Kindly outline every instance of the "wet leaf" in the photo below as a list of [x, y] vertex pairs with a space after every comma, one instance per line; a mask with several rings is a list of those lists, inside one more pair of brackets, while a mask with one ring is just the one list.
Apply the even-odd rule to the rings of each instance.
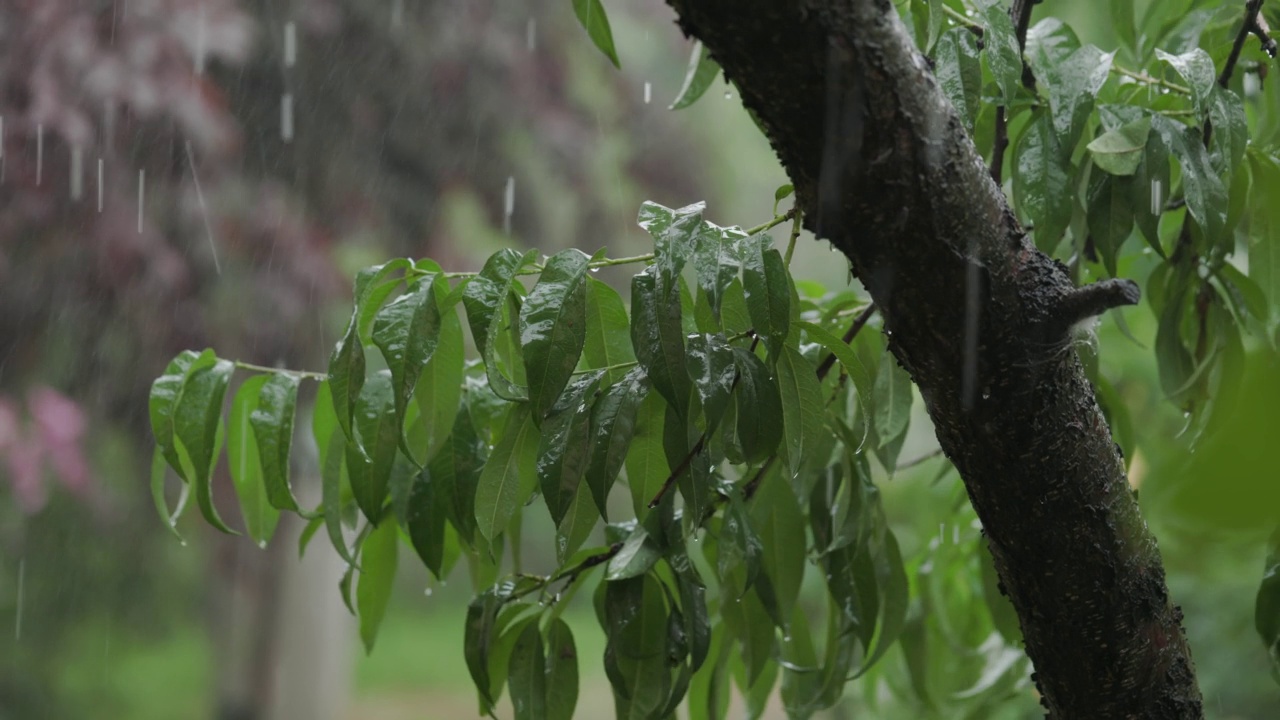
[[667, 406], [660, 395], [650, 392], [640, 404], [636, 414], [630, 449], [626, 451], [625, 463], [628, 484], [630, 488], [636, 517], [643, 519], [649, 511], [648, 504], [665, 482], [671, 471], [664, 448], [663, 433]]
[[445, 580], [442, 570], [444, 551], [444, 536], [447, 513], [445, 493], [440, 488], [441, 482], [433, 477], [430, 468], [424, 468], [415, 475], [410, 489], [404, 521], [412, 546], [424, 564], [438, 580]]
[[688, 337], [687, 352], [687, 369], [700, 398], [706, 423], [705, 430], [708, 435], [714, 431], [727, 408], [737, 372], [732, 348], [720, 335], [696, 334]]
[[1216, 242], [1224, 229], [1226, 221], [1227, 199], [1226, 187], [1213, 168], [1202, 142], [1200, 132], [1161, 115], [1152, 116], [1152, 129], [1159, 133], [1163, 141], [1178, 160], [1182, 173], [1182, 182], [1188, 210], [1203, 230], [1211, 243]]
[[352, 491], [356, 504], [371, 523], [377, 523], [387, 499], [391, 471], [400, 440], [400, 432], [396, 421], [391, 376], [384, 371], [374, 375], [366, 384], [357, 402], [353, 422], [359, 443], [350, 440], [346, 447], [346, 463]]
[[625, 541], [617, 554], [609, 562], [606, 570], [605, 581], [615, 581], [638, 577], [646, 574], [662, 556], [661, 549], [651, 536], [644, 525], [637, 524], [631, 534]]
[[1152, 119], [1148, 115], [1105, 133], [1094, 139], [1087, 147], [1091, 154], [1095, 165], [1110, 174], [1120, 176], [1129, 176], [1134, 174], [1144, 157]]
[[1273, 676], [1280, 682], [1280, 528], [1270, 537], [1263, 577], [1255, 601], [1255, 628], [1267, 650], [1271, 663]]
[[450, 436], [428, 466], [432, 482], [439, 483], [437, 490], [445, 507], [446, 514], [462, 541], [469, 546], [473, 543], [476, 526], [475, 500], [480, 474], [486, 463], [485, 445], [477, 435], [470, 412], [465, 406], [457, 412]]
[[574, 500], [587, 467], [591, 438], [590, 425], [591, 411], [603, 371], [597, 370], [576, 377], [565, 390], [543, 422], [540, 442], [537, 454], [536, 470], [540, 489], [554, 522], [559, 526]]
[[1216, 72], [1213, 60], [1206, 50], [1196, 48], [1182, 54], [1174, 55], [1156, 47], [1155, 54], [1157, 58], [1173, 67], [1191, 91], [1192, 97], [1198, 110], [1203, 112], [1207, 109], [1216, 81]]
[[517, 273], [537, 256], [537, 251], [531, 250], [522, 255], [508, 248], [491, 255], [478, 275], [467, 284], [463, 292], [463, 302], [474, 341], [485, 365], [490, 388], [501, 397], [515, 401], [527, 399], [527, 389], [513, 382], [503, 375], [497, 364], [498, 338], [504, 326], [504, 310], [508, 305]]
[[909, 375], [898, 363], [895, 357], [889, 352], [885, 352], [881, 360], [874, 386], [874, 426], [879, 443], [877, 447], [882, 447], [905, 432], [909, 423], [912, 400], [911, 380]]
[[405, 414], [423, 369], [436, 349], [441, 327], [441, 316], [433, 288], [439, 274], [413, 281], [408, 291], [381, 309], [374, 318], [372, 339], [382, 353], [390, 371], [396, 426], [401, 429], [401, 444], [406, 456], [412, 459], [403, 431], [406, 425]]
[[261, 386], [255, 404], [247, 418], [252, 429], [261, 463], [261, 469], [267, 499], [272, 507], [280, 510], [299, 511], [299, 507], [290, 487], [290, 452], [292, 443], [298, 390], [301, 377], [285, 373], [272, 374]]
[[614, 482], [628, 455], [636, 429], [636, 414], [649, 392], [648, 381], [643, 369], [638, 367], [631, 370], [595, 401], [591, 417], [588, 467], [586, 473], [586, 480], [596, 507], [602, 516], [607, 518], [607, 499]]
[[614, 66], [620, 69], [620, 62], [617, 55], [608, 18], [603, 6], [599, 0], [573, 0], [574, 11], [579, 21], [596, 47], [607, 56]]
[[719, 65], [710, 57], [710, 53], [700, 41], [695, 41], [682, 86], [676, 99], [669, 109], [674, 110], [682, 109], [690, 106], [700, 98], [713, 83], [720, 71]]
[[1036, 111], [1023, 133], [1016, 149], [1013, 177], [1013, 189], [1014, 203], [1033, 225], [1037, 246], [1043, 250], [1052, 250], [1058, 243], [1071, 218], [1074, 189], [1071, 179], [1073, 172], [1069, 153], [1065, 153], [1055, 132], [1052, 117], [1042, 111]]
[[336, 345], [330, 356], [328, 366], [328, 381], [330, 388], [333, 407], [338, 424], [346, 438], [354, 440], [355, 436], [352, 426], [352, 418], [365, 381], [366, 366], [364, 353], [358, 331], [359, 314], [358, 309], [353, 314], [344, 335]]
[[791, 618], [798, 599], [806, 565], [806, 548], [805, 523], [801, 508], [789, 484], [777, 473], [769, 473], [764, 478], [752, 501], [751, 514], [753, 525], [758, 530], [762, 548], [762, 568], [770, 583], [779, 614], [783, 618]]
[[384, 617], [394, 583], [397, 565], [398, 530], [395, 522], [382, 522], [372, 530], [361, 546], [361, 557], [360, 574], [356, 592], [361, 638], [367, 653], [372, 652], [381, 623]]
[[508, 679], [515, 720], [544, 720], [547, 716], [547, 698], [546, 657], [541, 633], [536, 622], [530, 622], [524, 626], [517, 638], [511, 652], [508, 669]]
[[417, 406], [417, 422], [409, 426], [410, 450], [415, 450], [414, 459], [420, 466], [435, 456], [450, 435], [460, 403], [463, 381], [465, 345], [461, 325], [456, 310], [456, 301], [449, 300], [451, 294], [444, 279], [438, 278], [433, 286], [436, 301], [441, 313], [439, 337], [435, 350], [419, 375], [413, 395], [414, 402]]
[[694, 260], [699, 288], [709, 304], [714, 318], [719, 323], [724, 293], [729, 284], [737, 277], [741, 265], [740, 258], [741, 246], [744, 240], [737, 232], [718, 227], [704, 222], [696, 238]]
[[228, 420], [227, 447], [231, 476], [239, 501], [246, 528], [250, 537], [261, 546], [265, 545], [274, 532], [280, 512], [269, 502], [263, 476], [264, 468], [260, 460], [259, 444], [250, 425], [250, 416], [259, 406], [259, 392], [269, 378], [278, 376], [259, 375], [245, 381], [238, 390], [233, 400]]
[[[679, 274], [695, 249], [697, 236], [703, 226], [702, 215], [706, 204], [701, 202], [677, 209], [672, 209], [646, 200], [638, 214], [638, 224], [652, 236], [655, 247], [655, 256], [653, 266], [656, 270], [657, 288], [663, 302], [676, 292]], [[635, 302], [633, 296], [633, 313], [635, 313]]]
[[1046, 66], [1036, 77], [1047, 86], [1051, 106], [1052, 124], [1062, 152], [1069, 158], [1074, 151], [1093, 107], [1097, 95], [1109, 73], [1114, 53], [1104, 53], [1093, 45], [1086, 45], [1075, 50], [1059, 63]]
[[686, 415], [690, 390], [690, 381], [685, 368], [684, 334], [681, 325], [681, 309], [678, 296], [674, 291], [664, 298], [659, 291], [656, 277], [647, 271], [632, 278], [632, 319], [631, 336], [639, 364], [645, 371], [652, 385], [680, 415]]
[[769, 375], [768, 368], [756, 355], [740, 348], [734, 348], [735, 360], [740, 377], [736, 395], [737, 403], [737, 435], [748, 462], [761, 462], [774, 454], [782, 436], [782, 407], [777, 385]]
[[585, 279], [589, 257], [575, 249], [567, 249], [549, 258], [537, 283], [524, 302], [520, 313], [522, 345], [534, 421], [540, 424], [565, 389], [583, 351], [587, 332], [587, 319]]
[[[980, 50], [976, 36], [966, 28], [954, 27], [942, 34], [934, 50], [937, 80], [944, 94], [955, 108], [965, 124], [966, 131], [972, 136], [980, 107], [982, 78]], [[943, 3], [933, 0], [929, 5], [940, 7]]]
[[1007, 10], [1002, 3], [995, 0], [980, 0], [978, 8], [985, 32], [983, 36], [984, 50], [989, 66], [1006, 104], [1011, 103], [1021, 82], [1022, 66], [1022, 56], [1014, 27]]
[[411, 262], [404, 258], [397, 258], [382, 264], [363, 268], [357, 274], [354, 286], [354, 322], [356, 326], [359, 342], [364, 345], [373, 345], [371, 332], [375, 317], [387, 299], [403, 281], [403, 277], [391, 277], [396, 273], [402, 274], [412, 266]]
[[345, 478], [345, 441], [339, 429], [335, 427], [330, 437], [323, 446], [325, 454], [321, 458], [322, 500], [321, 504], [326, 533], [335, 549], [350, 568], [355, 565], [354, 557], [346, 542], [342, 527], [343, 493], [344, 485], [349, 492], [349, 485], [343, 482]]
[[[626, 309], [620, 295], [610, 286], [588, 276], [586, 280], [586, 337], [583, 353], [589, 368], [604, 368], [618, 366], [635, 360], [635, 354], [632, 348], [629, 321]], [[611, 371], [610, 378], [614, 380], [623, 370]]]
[[811, 456], [822, 441], [821, 435], [825, 432], [822, 419], [825, 409], [821, 386], [817, 379], [814, 366], [796, 349], [787, 344], [779, 355], [775, 367], [781, 399], [786, 456], [791, 477], [798, 473], [804, 461]]
[[165, 496], [166, 464], [161, 447], [157, 445], [153, 452], [151, 465], [150, 484], [153, 500], [158, 513], [170, 530], [181, 542], [186, 542], [176, 528], [176, 523], [185, 509], [186, 503], [189, 497], [190, 485], [182, 482], [182, 491], [179, 499], [174, 509], [170, 512]]
[[579, 677], [577, 651], [571, 629], [562, 619], [557, 617], [552, 619], [547, 628], [546, 648], [547, 656], [545, 673], [546, 691], [546, 720], [572, 720], [578, 697]]
[[529, 405], [521, 403], [511, 407], [502, 435], [480, 474], [475, 499], [476, 526], [484, 538], [492, 541], [507, 528], [515, 514], [530, 497], [537, 483], [536, 465], [539, 437], [538, 431], [532, 420]]
[[1087, 220], [1090, 234], [1100, 257], [1110, 276], [1115, 277], [1117, 273], [1117, 257], [1123, 243], [1133, 231], [1134, 215], [1130, 202], [1130, 193], [1118, 178], [1096, 171], [1090, 178], [1088, 194], [1088, 213]]
[[784, 200], [794, 194], [794, 187], [791, 183], [780, 185], [775, 191], [775, 203], [773, 207], [773, 213], [777, 217], [779, 204]]
[[164, 373], [152, 383], [149, 398], [149, 414], [154, 437], [163, 457], [184, 482], [190, 482], [176, 450], [174, 415], [184, 392], [187, 379], [193, 370], [212, 365], [217, 361], [212, 349], [199, 353], [188, 350], [180, 353], [169, 363]]
[[556, 553], [557, 561], [562, 563], [582, 546], [590, 536], [601, 514], [594, 505], [589, 489], [584, 483], [579, 485], [564, 516], [557, 526], [556, 539]]
[[765, 339], [772, 355], [777, 355], [790, 330], [790, 292], [789, 277], [785, 262], [777, 250], [769, 247], [771, 240], [766, 234], [744, 240], [743, 283], [747, 305], [756, 335]]
[[213, 471], [222, 441], [222, 425], [221, 418], [225, 394], [234, 366], [230, 361], [218, 360], [211, 365], [194, 365], [188, 375], [173, 414], [174, 439], [190, 460], [188, 479], [194, 486], [197, 503], [206, 521], [215, 528], [230, 534], [238, 534], [225, 525], [214, 507], [211, 484]]

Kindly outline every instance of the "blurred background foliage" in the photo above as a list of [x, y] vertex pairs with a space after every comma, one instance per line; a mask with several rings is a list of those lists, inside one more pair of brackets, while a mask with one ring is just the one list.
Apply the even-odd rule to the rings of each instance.
[[[730, 87], [719, 81], [696, 106], [671, 113], [691, 49], [662, 1], [606, 2], [625, 71], [618, 73], [592, 46], [564, 2], [552, 0], [10, 0], [0, 5], [0, 718], [449, 718], [474, 716], [476, 700], [461, 657], [466, 581], [435, 586], [415, 563], [404, 563], [376, 652], [366, 658], [351, 641], [354, 626], [335, 592], [340, 569], [324, 547], [297, 562], [294, 526], [262, 550], [184, 520], [182, 546], [155, 519], [145, 481], [151, 444], [145, 416], [147, 386], [179, 349], [215, 346], [223, 357], [318, 370], [341, 329], [353, 271], [391, 256], [432, 256], [449, 269], [473, 269], [491, 252], [510, 243], [550, 252], [570, 246], [622, 255], [648, 248], [634, 214], [646, 198], [674, 207], [705, 199], [715, 223], [752, 225], [767, 219], [783, 173]], [[1097, 328], [1100, 368], [1124, 406], [1112, 424], [1133, 436], [1130, 473], [1164, 553], [1171, 591], [1182, 605], [1210, 718], [1265, 718], [1280, 704], [1251, 618], [1265, 549], [1259, 533], [1227, 533], [1187, 519], [1225, 482], [1245, 505], [1276, 499], [1258, 494], [1275, 476], [1274, 414], [1265, 388], [1189, 462], [1178, 436], [1186, 420], [1163, 396], [1151, 350], [1157, 319], [1146, 305], [1125, 313], [1132, 341], [1110, 316]], [[830, 717], [918, 717], [930, 711], [911, 699], [923, 691], [947, 717], [1039, 717], [1022, 659], [984, 655], [981, 640], [1009, 623], [989, 610], [979, 531], [958, 479], [933, 452], [932, 431], [919, 403], [902, 457], [923, 459], [892, 478], [877, 476], [912, 579], [912, 619], [904, 645], [927, 649], [927, 688], [910, 688], [903, 652], [854, 685]], [[1115, 47], [1105, 0], [1047, 0], [1036, 13], [1062, 17], [1088, 42]], [[801, 242], [795, 274], [836, 290], [848, 283], [847, 265], [823, 243]], [[582, 717], [609, 711], [609, 687], [597, 662], [583, 662]], [[586, 602], [569, 610], [582, 658], [598, 658], [604, 643]], [[1121, 260], [1121, 274], [1145, 281], [1153, 262], [1138, 252]], [[1274, 383], [1275, 369], [1258, 353], [1251, 374]], [[996, 708], [964, 699], [974, 697], [1012, 699]], [[224, 476], [219, 503], [235, 502]]]

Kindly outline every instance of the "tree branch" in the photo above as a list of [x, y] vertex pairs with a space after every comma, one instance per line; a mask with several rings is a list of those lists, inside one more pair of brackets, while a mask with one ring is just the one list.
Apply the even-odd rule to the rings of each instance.
[[[1022, 68], [1021, 81], [1026, 88], [1034, 91], [1035, 79], [1023, 57], [1032, 7], [1036, 0], [1014, 0], [1010, 8], [1010, 16], [1015, 28]], [[998, 186], [1002, 183], [1004, 155], [1009, 143], [1007, 127], [1007, 110], [1003, 105], [996, 108], [993, 151], [990, 167], [990, 174]]]
[[1227, 88], [1240, 56], [1245, 41], [1250, 33], [1257, 35], [1264, 48], [1269, 55], [1274, 57], [1276, 53], [1276, 44], [1259, 23], [1263, 0], [1247, 0], [1245, 4], [1245, 12], [1241, 26], [1235, 37], [1230, 53], [1218, 78], [1218, 83], [1223, 89]]

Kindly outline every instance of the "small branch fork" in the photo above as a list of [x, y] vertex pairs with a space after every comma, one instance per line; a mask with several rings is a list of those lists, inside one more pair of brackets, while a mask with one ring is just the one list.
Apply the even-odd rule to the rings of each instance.
[[1262, 0], [1247, 0], [1242, 24], [1236, 36], [1230, 53], [1219, 77], [1218, 82], [1221, 87], [1226, 88], [1237, 64], [1245, 41], [1249, 34], [1255, 35], [1259, 40], [1264, 51], [1273, 59], [1277, 54], [1277, 42], [1269, 36], [1269, 29], [1265, 19], [1261, 14]]
[[[1026, 37], [1028, 30], [1032, 7], [1038, 0], [1014, 0], [1010, 8], [1010, 16], [1014, 25], [1019, 49], [1019, 57], [1022, 62], [1022, 83], [1026, 88], [1034, 90], [1035, 79], [1022, 56], [1025, 50]], [[1002, 184], [1002, 173], [1005, 151], [1009, 143], [1007, 128], [1007, 109], [1002, 105], [996, 108], [995, 127], [995, 136], [989, 174], [998, 186]]]

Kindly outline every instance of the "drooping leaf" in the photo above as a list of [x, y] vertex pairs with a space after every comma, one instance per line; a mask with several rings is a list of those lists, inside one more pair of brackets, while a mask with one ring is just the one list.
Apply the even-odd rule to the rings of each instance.
[[774, 453], [782, 437], [782, 412], [781, 401], [777, 385], [763, 362], [753, 353], [734, 347], [736, 366], [740, 377], [736, 393], [737, 403], [737, 435], [748, 462], [762, 462]]
[[584, 484], [579, 485], [564, 516], [558, 524], [556, 534], [556, 553], [557, 561], [562, 563], [582, 546], [590, 536], [601, 516], [592, 499], [589, 488]]
[[806, 565], [805, 558], [806, 541], [804, 520], [800, 506], [789, 484], [777, 472], [765, 475], [752, 501], [751, 516], [753, 525], [758, 531], [763, 551], [761, 556], [762, 570], [770, 585], [779, 615], [785, 619], [791, 618], [798, 599]]
[[638, 577], [646, 574], [662, 556], [661, 548], [651, 535], [645, 525], [637, 524], [618, 552], [610, 559], [606, 569], [605, 581], [615, 581]]
[[485, 443], [477, 436], [470, 411], [464, 407], [458, 411], [449, 438], [427, 467], [433, 482], [439, 483], [438, 491], [443, 500], [447, 516], [464, 543], [471, 545], [476, 527], [475, 499], [480, 474], [486, 463]]
[[236, 490], [248, 535], [263, 548], [273, 533], [279, 518], [279, 510], [269, 502], [267, 489], [264, 485], [263, 466], [259, 459], [261, 454], [258, 442], [250, 425], [250, 416], [259, 406], [259, 392], [268, 379], [279, 376], [258, 375], [245, 381], [237, 391], [233, 400], [228, 420], [227, 449], [232, 480]]
[[187, 377], [173, 415], [174, 439], [180, 445], [179, 454], [185, 451], [190, 463], [188, 479], [193, 485], [198, 506], [207, 522], [214, 527], [229, 534], [237, 534], [222, 521], [213, 503], [211, 480], [215, 463], [221, 447], [222, 435], [221, 417], [224, 397], [234, 366], [230, 361], [218, 360], [211, 365], [194, 365]]
[[649, 393], [649, 384], [643, 368], [632, 369], [595, 402], [591, 415], [589, 456], [586, 480], [596, 507], [602, 516], [607, 518], [607, 498], [614, 482], [628, 455], [637, 426], [637, 411]]
[[390, 598], [397, 566], [398, 530], [394, 522], [381, 522], [372, 530], [362, 544], [360, 573], [356, 592], [361, 638], [367, 653], [371, 653]]
[[[630, 325], [626, 309], [620, 296], [611, 286], [587, 276], [586, 283], [586, 338], [582, 354], [590, 368], [605, 368], [618, 366], [635, 360], [635, 354], [631, 344]], [[611, 371], [610, 379], [616, 379], [622, 370]]]
[[734, 387], [736, 374], [735, 358], [731, 347], [720, 335], [696, 334], [688, 337], [687, 352], [688, 374], [692, 379], [702, 405], [706, 426], [705, 431], [709, 434], [713, 432], [724, 414]]
[[1048, 65], [1036, 77], [1047, 86], [1051, 107], [1052, 123], [1061, 151], [1069, 157], [1074, 151], [1093, 107], [1098, 92], [1108, 76], [1115, 53], [1104, 53], [1093, 45], [1085, 45], [1073, 51], [1059, 63]]
[[1122, 244], [1132, 232], [1134, 221], [1134, 213], [1130, 204], [1131, 195], [1118, 178], [1096, 171], [1090, 178], [1088, 194], [1088, 228], [1098, 253], [1110, 276], [1115, 277], [1117, 273], [1117, 258]]
[[175, 413], [183, 395], [188, 376], [196, 369], [213, 365], [217, 360], [212, 350], [206, 350], [202, 353], [188, 350], [180, 353], [168, 364], [164, 373], [153, 382], [149, 397], [149, 416], [154, 437], [163, 457], [184, 482], [191, 482], [177, 453], [175, 439]]
[[176, 528], [176, 524], [185, 508], [190, 493], [190, 485], [182, 482], [182, 493], [174, 509], [170, 511], [165, 497], [166, 463], [162, 449], [158, 444], [153, 452], [150, 475], [150, 485], [154, 504], [158, 513], [170, 530], [179, 541], [186, 543]]
[[461, 400], [464, 368], [464, 341], [461, 325], [455, 308], [457, 303], [450, 300], [446, 281], [438, 278], [433, 287], [441, 315], [439, 338], [435, 351], [421, 372], [413, 396], [417, 411], [417, 419], [408, 427], [410, 450], [414, 450], [414, 461], [425, 465], [444, 445], [452, 430]]
[[1199, 131], [1161, 115], [1154, 115], [1152, 119], [1152, 129], [1160, 134], [1163, 141], [1177, 159], [1182, 171], [1182, 182], [1188, 210], [1212, 243], [1217, 241], [1225, 226], [1228, 196], [1225, 185], [1214, 170], [1204, 147]]
[[1001, 91], [1005, 104], [1011, 103], [1021, 82], [1022, 68], [1022, 55], [1013, 23], [1004, 5], [996, 0], [980, 0], [978, 8], [985, 31], [983, 35], [984, 51], [994, 78]]
[[714, 318], [719, 322], [724, 291], [737, 276], [741, 266], [740, 253], [744, 239], [737, 231], [721, 228], [704, 222], [697, 236], [694, 257], [699, 289], [708, 302]]
[[683, 109], [690, 106], [702, 96], [715, 80], [720, 70], [719, 66], [711, 56], [701, 41], [695, 41], [690, 58], [683, 83], [676, 99], [668, 109], [675, 110]]
[[681, 310], [678, 295], [673, 293], [664, 298], [660, 292], [656, 277], [647, 271], [632, 278], [632, 320], [631, 335], [637, 358], [653, 386], [682, 417], [686, 413], [690, 391], [690, 381], [685, 368], [684, 334], [681, 325]]
[[[497, 364], [497, 340], [503, 328], [504, 317], [517, 273], [535, 257], [537, 252], [532, 250], [522, 255], [508, 248], [491, 255], [477, 276], [465, 286], [462, 297], [473, 339], [484, 362], [490, 388], [501, 397], [515, 401], [527, 399], [527, 388], [523, 388], [503, 375]], [[516, 325], [517, 317], [513, 315], [510, 320]]]
[[559, 398], [574, 371], [586, 341], [587, 321], [585, 276], [588, 268], [588, 256], [575, 249], [567, 249], [549, 258], [537, 283], [526, 299], [521, 310], [521, 339], [534, 421], [539, 424]]
[[355, 440], [355, 434], [352, 428], [352, 418], [365, 381], [366, 366], [364, 353], [359, 334], [359, 317], [358, 308], [353, 314], [343, 337], [339, 340], [330, 356], [328, 366], [328, 383], [330, 387], [332, 402], [339, 427], [348, 439]]
[[355, 409], [353, 425], [360, 443], [349, 441], [346, 447], [346, 464], [353, 494], [356, 504], [371, 523], [377, 523], [387, 499], [392, 467], [400, 440], [400, 434], [395, 415], [391, 375], [384, 371], [373, 375], [363, 389]]
[[747, 239], [744, 243], [743, 281], [748, 309], [756, 335], [765, 339], [772, 354], [776, 355], [785, 341], [790, 328], [790, 286], [785, 262], [777, 250], [769, 247], [771, 240], [766, 234]]
[[442, 490], [440, 480], [433, 477], [429, 467], [421, 470], [415, 474], [410, 489], [404, 519], [404, 524], [414, 549], [424, 564], [438, 580], [445, 580], [442, 571], [444, 553], [445, 526], [447, 517], [446, 494]]
[[1203, 49], [1195, 48], [1186, 53], [1175, 55], [1156, 48], [1155, 53], [1157, 58], [1173, 67], [1190, 90], [1197, 109], [1203, 112], [1207, 109], [1216, 81], [1216, 71], [1212, 57]]
[[900, 436], [907, 429], [913, 397], [910, 377], [891, 353], [886, 352], [881, 359], [874, 387], [874, 428], [881, 447]]
[[397, 272], [402, 275], [412, 267], [412, 263], [404, 258], [397, 258], [382, 264], [363, 268], [357, 274], [354, 285], [353, 297], [354, 301], [354, 322], [360, 343], [364, 345], [374, 344], [371, 333], [375, 317], [387, 299], [403, 282], [403, 278], [394, 276]]
[[547, 657], [545, 670], [546, 682], [546, 720], [572, 720], [578, 697], [579, 679], [577, 650], [571, 629], [561, 618], [557, 617], [548, 624], [546, 644]]
[[773, 208], [773, 214], [777, 217], [779, 204], [784, 200], [794, 194], [794, 186], [789, 183], [779, 186], [775, 191], [775, 202]]
[[576, 377], [567, 387], [543, 422], [536, 467], [539, 486], [552, 518], [557, 525], [561, 523], [574, 500], [587, 467], [591, 438], [591, 410], [604, 371], [596, 370]]
[[[670, 300], [669, 295], [674, 295], [677, 290], [678, 277], [688, 259], [692, 256], [696, 246], [696, 238], [703, 225], [702, 216], [706, 204], [700, 202], [676, 210], [646, 200], [639, 212], [637, 223], [650, 234], [654, 241], [655, 249], [653, 266], [656, 270], [656, 286], [664, 302]], [[633, 314], [635, 311], [635, 302], [633, 296]]]
[[821, 387], [817, 379], [814, 366], [796, 349], [787, 344], [778, 358], [775, 367], [781, 399], [786, 455], [790, 474], [793, 478], [800, 470], [802, 464], [821, 443], [821, 436], [824, 432], [822, 417], [825, 410]]
[[290, 452], [292, 443], [297, 396], [301, 377], [286, 373], [277, 373], [272, 375], [260, 387], [256, 402], [247, 419], [252, 429], [261, 463], [261, 469], [267, 499], [273, 508], [298, 512], [299, 507], [290, 487]]
[[659, 394], [649, 393], [639, 405], [636, 415], [630, 448], [626, 453], [625, 462], [628, 483], [631, 493], [636, 517], [642, 518], [649, 512], [648, 504], [656, 495], [671, 472], [663, 444], [663, 432], [667, 405]]
[[1255, 628], [1267, 650], [1271, 663], [1273, 677], [1280, 683], [1280, 528], [1271, 535], [1268, 545], [1268, 553], [1265, 561], [1263, 578], [1255, 599]]
[[612, 62], [614, 66], [620, 69], [620, 65], [607, 15], [600, 0], [573, 0], [574, 11], [579, 21], [596, 47]]
[[1037, 247], [1050, 252], [1057, 244], [1071, 219], [1073, 190], [1071, 179], [1073, 173], [1069, 153], [1064, 154], [1050, 115], [1041, 111], [1036, 111], [1027, 125], [1015, 150], [1016, 158], [1013, 168], [1013, 189], [1014, 203], [1033, 225]]
[[480, 473], [475, 498], [475, 512], [476, 526], [484, 537], [491, 541], [506, 529], [514, 515], [532, 493], [537, 483], [536, 466], [539, 436], [527, 404], [522, 403], [511, 406], [502, 435]]
[[401, 443], [406, 456], [413, 460], [404, 432], [406, 412], [424, 368], [433, 355], [438, 343], [441, 326], [441, 313], [435, 297], [434, 284], [440, 276], [436, 274], [413, 282], [408, 291], [381, 309], [374, 318], [372, 338], [384, 357], [390, 371], [396, 427], [400, 429]]
[[547, 697], [546, 658], [542, 635], [536, 622], [531, 622], [524, 626], [513, 646], [509, 661], [508, 678], [515, 720], [544, 720], [547, 715]]

